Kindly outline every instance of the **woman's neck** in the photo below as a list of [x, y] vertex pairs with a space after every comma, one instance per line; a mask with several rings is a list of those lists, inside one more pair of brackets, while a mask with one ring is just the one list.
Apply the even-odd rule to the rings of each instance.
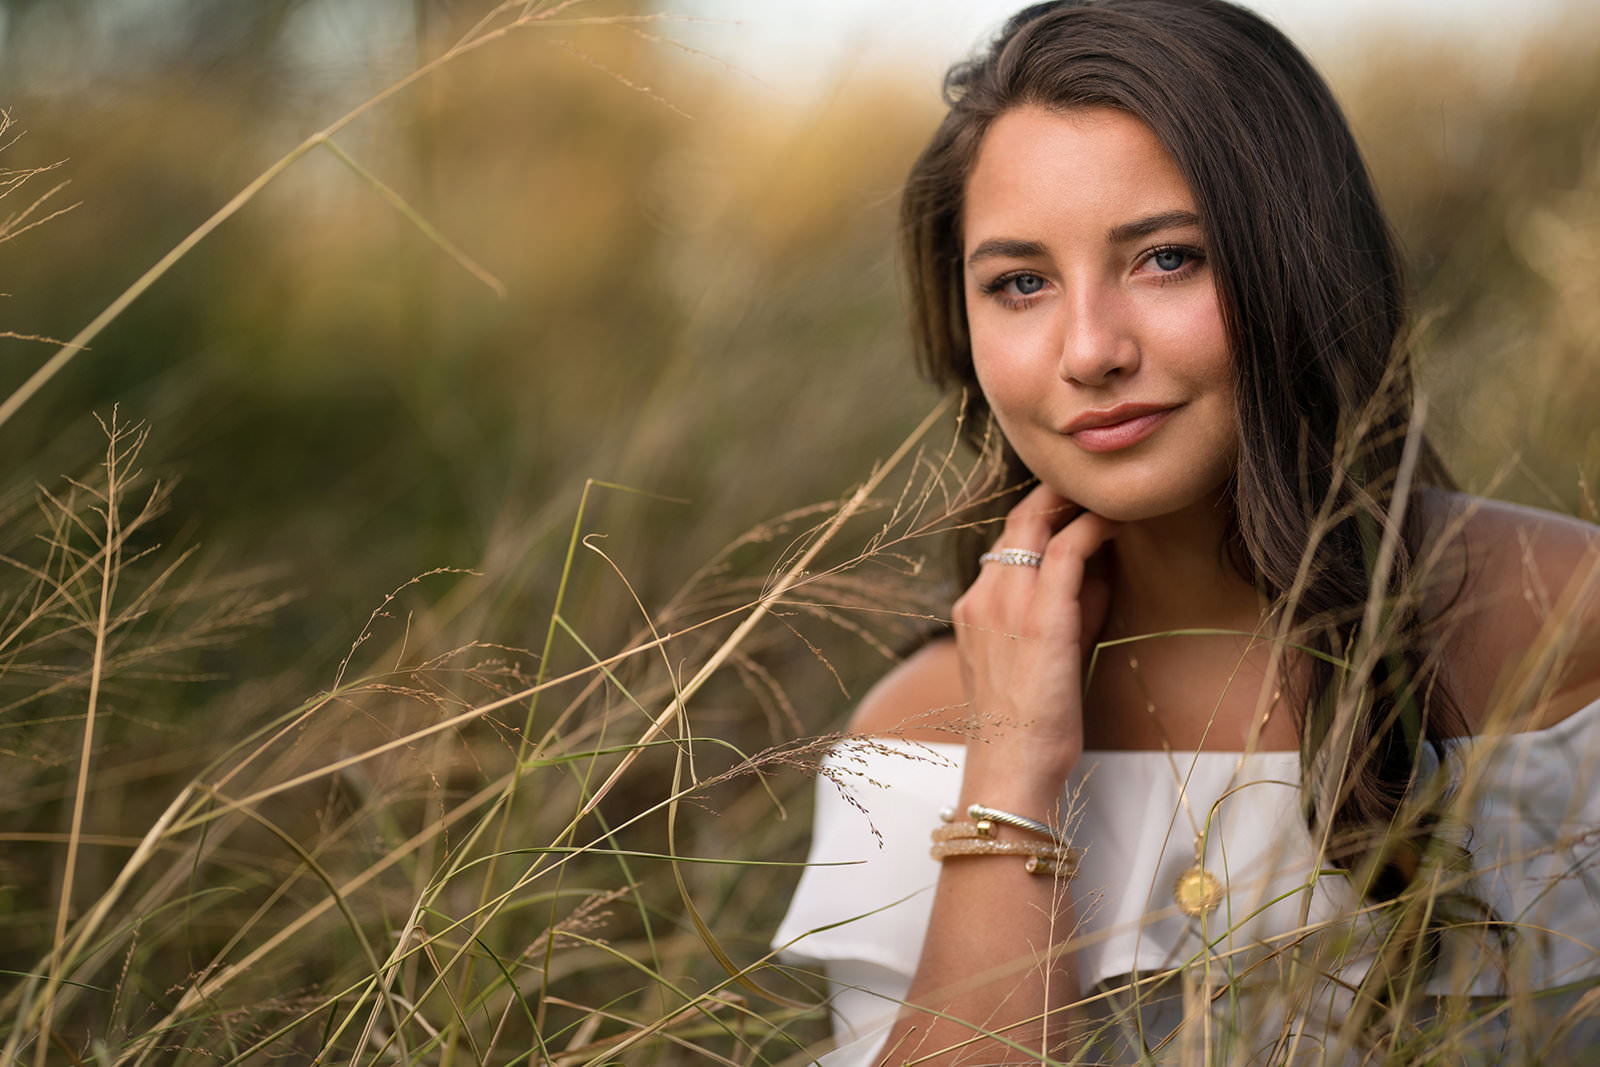
[[1230, 530], [1230, 508], [1226, 501], [1203, 501], [1182, 512], [1125, 524], [1119, 531], [1112, 548], [1113, 615], [1118, 629], [1127, 629], [1127, 635], [1191, 628], [1255, 629], [1265, 607], [1256, 589], [1231, 563], [1227, 543]]
[[1178, 514], [1123, 525], [1112, 544], [1108, 566], [1113, 598], [1102, 639], [1146, 638], [1187, 630], [1221, 631], [1210, 635], [1136, 642], [1097, 659], [1090, 698], [1101, 713], [1086, 721], [1085, 743], [1093, 749], [1262, 751], [1293, 750], [1298, 746], [1298, 725], [1280, 698], [1286, 684], [1297, 676], [1297, 663], [1284, 660], [1274, 627], [1266, 623], [1266, 601], [1230, 561], [1231, 506], [1226, 502], [1206, 502]]

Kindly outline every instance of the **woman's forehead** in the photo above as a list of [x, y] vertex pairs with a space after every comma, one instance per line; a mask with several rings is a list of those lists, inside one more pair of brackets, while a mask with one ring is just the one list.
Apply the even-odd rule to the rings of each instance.
[[1181, 213], [1197, 214], [1194, 198], [1175, 161], [1146, 123], [1122, 110], [1100, 107], [1060, 110], [1028, 106], [1007, 110], [991, 123], [982, 140], [964, 192], [963, 243], [968, 246], [1005, 230], [1009, 236], [1035, 236], [1030, 231], [1057, 230], [1088, 236], [1098, 232], [1111, 239], [1116, 228], [1134, 219]]

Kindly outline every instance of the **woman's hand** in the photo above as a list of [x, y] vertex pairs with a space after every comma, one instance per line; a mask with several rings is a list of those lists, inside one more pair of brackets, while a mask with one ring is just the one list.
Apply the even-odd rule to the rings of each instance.
[[1011, 509], [995, 547], [1038, 552], [1043, 558], [1038, 568], [991, 562], [954, 606], [953, 615], [965, 694], [977, 721], [978, 738], [968, 746], [965, 798], [997, 806], [1046, 802], [1052, 806], [1067, 772], [1074, 766], [1083, 748], [1082, 696], [1084, 655], [1103, 626], [1109, 602], [1108, 584], [1088, 563], [1117, 530], [1116, 523], [1077, 507], [1042, 484]]
[[[1041, 485], [1012, 508], [996, 547], [1041, 553], [1040, 567], [989, 563], [953, 609], [962, 683], [979, 732], [966, 746], [961, 799], [1056, 823], [1064, 779], [1083, 751], [1082, 685], [1084, 652], [1105, 622], [1110, 588], [1089, 562], [1116, 531], [1116, 523], [1080, 509]], [[1079, 997], [1074, 954], [1050, 949], [1064, 944], [1075, 926], [1073, 898], [1063, 882], [1029, 873], [1017, 857], [948, 858], [942, 865], [917, 971], [878, 1061], [881, 1067], [914, 1061], [934, 1064], [1035, 1061], [1021, 1049], [1065, 1050], [1070, 1005]], [[1003, 839], [1020, 833], [1002, 825], [996, 834]], [[1002, 1034], [1007, 1044], [981, 1035]]]

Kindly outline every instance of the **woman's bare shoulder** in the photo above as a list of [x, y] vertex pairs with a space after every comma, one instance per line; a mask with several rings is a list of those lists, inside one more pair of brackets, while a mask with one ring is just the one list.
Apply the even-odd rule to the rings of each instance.
[[966, 718], [958, 656], [953, 638], [945, 637], [929, 642], [895, 667], [875, 684], [858, 705], [849, 725], [851, 733], [896, 737], [909, 740], [943, 742], [960, 742], [964, 739], [960, 727]]
[[1506, 724], [1513, 729], [1536, 729], [1556, 722], [1600, 699], [1600, 527], [1569, 516], [1462, 494], [1430, 491], [1430, 525], [1460, 577], [1450, 590], [1451, 602], [1444, 612], [1449, 632], [1447, 664], [1470, 724], [1478, 730], [1513, 706], [1534, 705], [1532, 720]]

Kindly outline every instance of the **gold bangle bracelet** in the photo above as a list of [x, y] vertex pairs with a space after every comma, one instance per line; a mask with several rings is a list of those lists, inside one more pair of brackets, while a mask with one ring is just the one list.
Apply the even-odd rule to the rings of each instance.
[[[985, 820], [972, 821], [966, 820], [941, 823], [930, 832], [931, 839], [936, 842], [958, 840], [998, 841], [993, 832], [993, 824]], [[1056, 848], [1070, 848], [1066, 841], [1051, 838], [1048, 842], [1014, 842], [1035, 851]]]
[[963, 839], [993, 840], [990, 827], [984, 824], [970, 821], [948, 822], [934, 828], [929, 836], [936, 842]]
[[940, 861], [955, 857], [984, 856], [1015, 856], [1026, 860], [1025, 866], [1030, 874], [1049, 875], [1071, 879], [1077, 873], [1080, 851], [1072, 847], [1047, 845], [1033, 845], [1020, 842], [975, 838], [951, 838], [938, 841], [929, 849], [931, 857]]
[[1080, 853], [1075, 848], [1050, 845], [1038, 845], [1021, 842], [986, 839], [956, 838], [936, 842], [930, 849], [930, 853], [937, 860], [952, 856], [981, 855], [1009, 855], [1041, 858], [1056, 861], [1075, 861]]
[[1060, 862], [1036, 857], [1032, 857], [1025, 861], [1024, 868], [1030, 874], [1062, 878], [1070, 882], [1076, 875], [1078, 871], [1078, 865], [1075, 858], [1069, 862]]

